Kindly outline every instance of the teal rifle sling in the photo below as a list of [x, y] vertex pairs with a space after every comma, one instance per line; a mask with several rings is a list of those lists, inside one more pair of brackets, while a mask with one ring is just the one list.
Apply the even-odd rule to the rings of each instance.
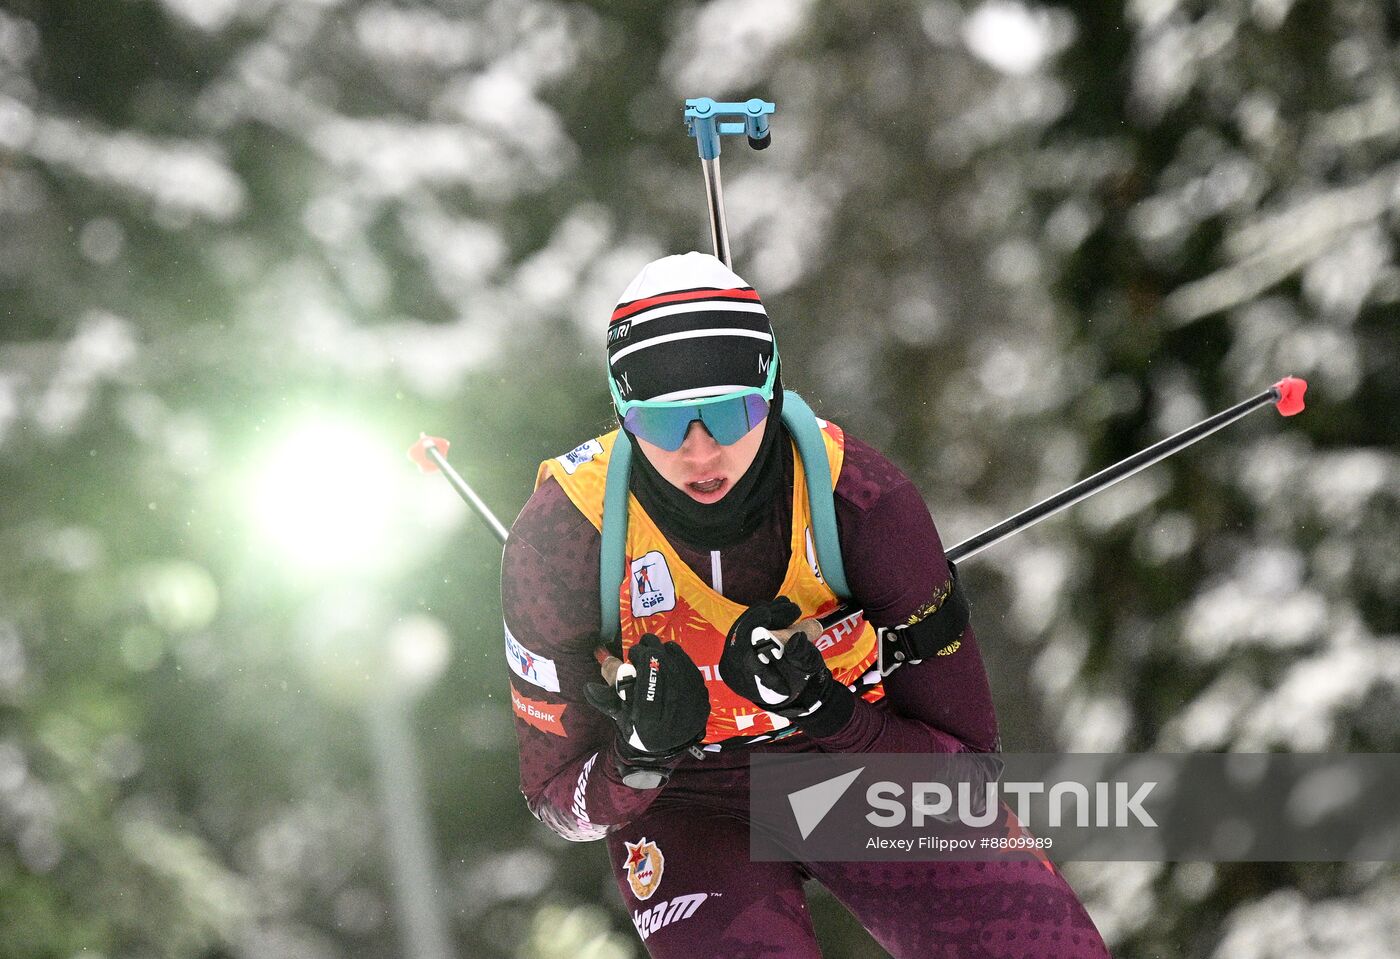
[[839, 540], [829, 462], [822, 433], [815, 414], [799, 395], [791, 391], [784, 391], [782, 419], [796, 445], [805, 474], [815, 549], [821, 574], [826, 583], [843, 603], [851, 597], [845, 574]]
[[605, 489], [599, 576], [600, 583], [601, 637], [604, 645], [620, 655], [620, 589], [626, 570], [626, 546], [628, 522], [630, 466], [632, 451], [630, 439], [624, 430], [619, 429], [609, 460]]

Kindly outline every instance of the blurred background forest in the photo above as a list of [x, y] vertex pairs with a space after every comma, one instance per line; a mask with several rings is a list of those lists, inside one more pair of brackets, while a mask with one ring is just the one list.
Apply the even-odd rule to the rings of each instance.
[[[1388, 0], [1086, 0], [1078, 3], [741, 0], [671, 3], [541, 0], [5, 0], [0, 9], [0, 956], [107, 959], [641, 956], [608, 873], [601, 844], [569, 845], [531, 819], [520, 796], [499, 620], [498, 545], [437, 479], [418, 476], [403, 454], [421, 429], [453, 439], [452, 459], [508, 523], [529, 495], [536, 465], [606, 427], [602, 332], [615, 297], [649, 258], [709, 246], [699, 168], [680, 118], [685, 96], [776, 100], [773, 148], [758, 155], [730, 140], [723, 162], [736, 269], [761, 291], [781, 340], [788, 386], [897, 461], [919, 484], [948, 544], [1290, 373], [1310, 380], [1309, 411], [1292, 421], [1263, 412], [964, 566], [1009, 750], [1400, 750], [1400, 323], [1400, 8]], [[1118, 864], [1067, 869], [1118, 957], [1381, 957], [1400, 944], [1400, 868], [1385, 864]], [[882, 954], [830, 898], [812, 891], [829, 957]], [[414, 868], [441, 908], [396, 904]], [[405, 929], [440, 930], [405, 947]]]

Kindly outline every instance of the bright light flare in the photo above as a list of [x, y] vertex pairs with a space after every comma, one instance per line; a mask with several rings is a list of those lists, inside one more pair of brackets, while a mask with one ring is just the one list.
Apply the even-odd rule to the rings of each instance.
[[417, 478], [402, 468], [399, 452], [358, 429], [340, 422], [303, 425], [273, 448], [251, 484], [253, 520], [262, 538], [304, 571], [325, 573], [376, 570], [394, 558], [395, 548], [404, 546], [402, 533], [394, 526], [411, 494], [404, 480]]

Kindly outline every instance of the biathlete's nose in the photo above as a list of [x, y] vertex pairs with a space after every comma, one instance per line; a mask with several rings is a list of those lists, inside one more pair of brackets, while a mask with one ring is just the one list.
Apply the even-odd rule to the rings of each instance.
[[720, 447], [701, 420], [697, 419], [690, 423], [686, 437], [680, 449], [681, 453], [693, 459], [706, 458], [714, 454]]

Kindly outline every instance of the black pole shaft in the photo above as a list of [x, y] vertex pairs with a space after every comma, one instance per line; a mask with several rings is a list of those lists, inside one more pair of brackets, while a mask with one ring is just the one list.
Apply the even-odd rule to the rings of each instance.
[[1212, 416], [1117, 463], [1091, 476], [950, 548], [946, 554], [949, 561], [958, 562], [1150, 466], [1258, 409], [1279, 399], [1278, 391], [1271, 389]]
[[[1271, 389], [1212, 416], [1085, 479], [1033, 506], [948, 549], [946, 555], [950, 562], [959, 562], [1053, 514], [1069, 507], [1159, 461], [1269, 403], [1280, 400], [1276, 389]], [[848, 602], [819, 619], [824, 629], [829, 629], [858, 612], [859, 608]]]

